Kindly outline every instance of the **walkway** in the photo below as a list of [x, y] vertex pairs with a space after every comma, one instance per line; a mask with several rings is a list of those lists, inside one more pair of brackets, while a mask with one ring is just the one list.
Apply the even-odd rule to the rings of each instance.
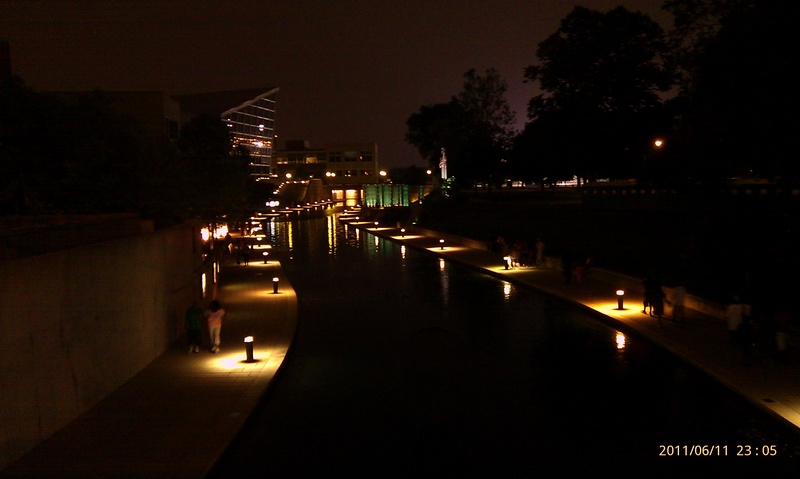
[[[433, 236], [434, 232], [412, 227], [402, 230], [392, 227], [376, 226], [371, 222], [359, 221], [355, 213], [339, 217], [342, 221], [371, 233], [417, 249], [422, 249], [447, 260], [480, 269], [489, 274], [514, 284], [527, 286], [577, 304], [608, 322], [625, 334], [638, 334], [646, 337], [708, 374], [732, 390], [796, 428], [800, 434], [800, 363], [796, 356], [786, 365], [756, 361], [747, 366], [741, 353], [730, 344], [730, 339], [722, 319], [689, 310], [686, 323], [674, 323], [667, 318], [660, 328], [656, 319], [642, 313], [642, 292], [630, 287], [634, 284], [640, 287], [640, 280], [608, 272], [590, 271], [582, 284], [566, 284], [559, 268], [551, 257], [546, 268], [519, 267], [506, 270], [498, 253], [463, 245], [468, 243], [452, 237], [441, 243], [442, 236]], [[626, 288], [623, 309], [619, 311], [616, 291], [622, 287]]]
[[[297, 317], [297, 299], [278, 262], [251, 262], [249, 267], [238, 267], [230, 260], [221, 268], [218, 298], [228, 313], [221, 332], [222, 340], [220, 354], [211, 354], [206, 348], [198, 354], [188, 354], [183, 342], [179, 341], [141, 372], [82, 416], [2, 471], [0, 477], [111, 478], [115, 477], [148, 478], [196, 478], [205, 476], [233, 439], [262, 397], [284, 359], [295, 333]], [[254, 336], [253, 363], [247, 363], [243, 337]], [[273, 277], [279, 278], [278, 293], [274, 294]]]

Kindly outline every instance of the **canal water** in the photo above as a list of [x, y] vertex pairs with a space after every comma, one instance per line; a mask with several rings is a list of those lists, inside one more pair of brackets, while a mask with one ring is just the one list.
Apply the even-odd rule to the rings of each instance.
[[275, 382], [240, 436], [213, 471], [212, 477], [313, 477], [345, 467], [353, 471], [404, 471], [414, 478], [433, 469], [458, 474], [490, 469], [498, 477], [527, 477], [541, 462], [583, 463], [617, 461], [668, 467], [686, 461], [693, 445], [706, 446], [708, 456], [698, 459], [732, 468], [766, 458], [740, 457], [741, 446], [773, 446], [777, 458], [798, 457], [798, 435], [707, 377], [646, 340], [624, 335], [565, 303], [517, 286], [346, 226], [330, 216], [320, 219], [269, 223], [264, 227], [299, 298], [299, 322], [296, 340]]

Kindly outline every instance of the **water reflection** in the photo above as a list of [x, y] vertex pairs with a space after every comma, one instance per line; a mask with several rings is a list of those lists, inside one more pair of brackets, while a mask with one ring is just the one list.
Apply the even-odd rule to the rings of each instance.
[[450, 278], [448, 268], [446, 268], [446, 263], [443, 259], [439, 259], [439, 263], [441, 290], [441, 296], [444, 306], [448, 305], [450, 301]]
[[336, 254], [337, 241], [338, 233], [336, 216], [332, 215], [328, 215], [326, 219], [326, 223], [328, 244], [328, 253], [332, 255]]
[[[514, 460], [522, 465], [514, 477], [528, 477], [540, 459], [557, 458], [568, 460], [607, 459], [657, 461], [657, 444], [751, 442], [770, 430], [756, 413], [725, 389], [637, 336], [628, 337], [561, 301], [449, 262], [442, 267], [440, 259], [380, 238], [377, 249], [372, 238], [330, 220], [319, 220], [320, 228], [312, 222], [290, 227], [297, 235], [297, 255], [283, 266], [299, 297], [298, 334], [282, 371], [264, 404], [263, 412], [247, 423], [251, 430], [233, 445], [225, 465], [245, 476], [318, 477], [297, 468], [312, 467], [308, 457], [337, 458], [352, 464], [370, 461], [383, 468], [402, 463], [423, 469], [433, 461], [470, 469], [473, 457], [501, 467]], [[779, 445], [789, 456], [794, 450], [776, 436], [759, 442]], [[215, 477], [237, 477], [232, 469]], [[334, 227], [336, 248], [328, 237]]]
[[615, 339], [616, 346], [619, 351], [624, 351], [626, 346], [626, 338], [624, 334], [620, 332], [616, 332]]

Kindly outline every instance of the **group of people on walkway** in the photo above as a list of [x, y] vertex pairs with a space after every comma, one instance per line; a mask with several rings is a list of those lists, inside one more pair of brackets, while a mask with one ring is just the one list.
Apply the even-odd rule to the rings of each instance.
[[209, 305], [204, 311], [195, 300], [185, 313], [185, 323], [189, 353], [199, 353], [200, 349], [203, 321], [204, 319], [207, 325], [210, 343], [210, 350], [213, 354], [219, 352], [221, 327], [225, 318], [226, 312], [217, 300], [212, 300]]
[[725, 311], [724, 322], [730, 338], [731, 345], [739, 350], [745, 364], [749, 366], [756, 360], [774, 363], [784, 364], [788, 363], [788, 347], [791, 337], [791, 317], [788, 308], [781, 303], [759, 308], [753, 306], [740, 295], [734, 295], [731, 302], [727, 306]]
[[489, 249], [501, 255], [509, 268], [524, 267], [542, 267], [546, 266], [544, 251], [545, 245], [544, 241], [539, 237], [532, 243], [522, 240], [516, 240], [509, 242], [501, 235], [493, 241], [489, 241]]
[[[750, 365], [756, 360], [772, 363], [785, 364], [789, 362], [788, 351], [791, 340], [791, 315], [785, 305], [777, 304], [767, 307], [755, 308], [740, 295], [735, 294], [725, 308], [723, 320], [730, 339], [730, 344], [739, 351], [745, 365]], [[644, 289], [642, 313], [657, 318], [659, 327], [662, 327], [662, 319], [664, 315], [664, 303], [672, 305], [672, 322], [679, 323], [686, 323], [686, 310], [685, 301], [687, 293], [685, 286], [679, 285], [672, 288], [672, 301], [667, 301], [659, 276], [648, 275], [643, 282]]]

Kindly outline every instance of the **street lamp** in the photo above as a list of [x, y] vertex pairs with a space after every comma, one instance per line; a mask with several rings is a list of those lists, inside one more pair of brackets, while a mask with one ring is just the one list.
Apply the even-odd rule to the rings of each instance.
[[246, 336], [244, 340], [246, 351], [246, 363], [250, 363], [254, 362], [253, 347], [253, 340], [254, 340], [253, 336]]

